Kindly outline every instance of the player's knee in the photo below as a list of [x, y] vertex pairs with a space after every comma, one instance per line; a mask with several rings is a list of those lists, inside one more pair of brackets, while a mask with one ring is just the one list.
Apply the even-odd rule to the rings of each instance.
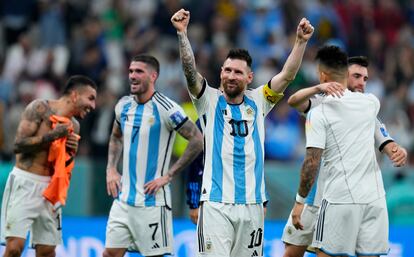
[[103, 253], [103, 257], [115, 257], [116, 256], [114, 252], [110, 250], [106, 249], [105, 249]]
[[21, 243], [20, 241], [12, 240], [8, 240], [7, 242], [6, 249], [4, 255], [4, 257], [18, 257], [22, 254], [24, 246], [24, 241]]
[[40, 249], [36, 249], [36, 257], [56, 257], [55, 249], [53, 248], [44, 248]]
[[44, 252], [36, 255], [36, 257], [56, 257], [56, 253], [54, 251], [52, 252]]
[[20, 257], [22, 253], [23, 249], [19, 248], [21, 247], [13, 246], [8, 247], [7, 245], [6, 250], [4, 254], [4, 257]]

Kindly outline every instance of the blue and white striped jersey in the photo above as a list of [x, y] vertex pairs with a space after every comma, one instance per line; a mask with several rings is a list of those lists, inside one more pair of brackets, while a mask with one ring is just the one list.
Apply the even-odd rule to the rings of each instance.
[[123, 162], [122, 185], [121, 192], [119, 196], [120, 200], [132, 206], [171, 206], [171, 198], [169, 185], [161, 189], [154, 195], [144, 195], [144, 184], [163, 175], [168, 171], [171, 154], [175, 136], [175, 130], [178, 130], [188, 119], [182, 108], [176, 103], [159, 92], [155, 92], [151, 99], [144, 104], [138, 104], [132, 95], [121, 98], [115, 108], [116, 121], [120, 124], [123, 136]]
[[240, 104], [228, 104], [222, 92], [208, 86], [206, 81], [199, 97], [191, 96], [200, 118], [205, 116], [205, 122], [203, 130], [205, 141], [205, 163], [201, 194], [201, 201], [208, 201], [241, 204], [251, 204], [262, 203], [267, 200], [265, 189], [264, 176], [264, 118], [283, 95], [275, 93], [266, 85], [245, 92], [244, 101]]

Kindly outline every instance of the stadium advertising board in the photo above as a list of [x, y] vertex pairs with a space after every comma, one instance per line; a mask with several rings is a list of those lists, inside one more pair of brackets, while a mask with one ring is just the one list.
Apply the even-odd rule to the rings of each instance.
[[[66, 217], [63, 221], [63, 225], [64, 245], [57, 247], [57, 257], [101, 257], [104, 249], [104, 243], [106, 222], [106, 218], [80, 218]], [[194, 256], [196, 237], [195, 225], [186, 220], [174, 220], [174, 238], [175, 256], [180, 257], [190, 257]], [[389, 257], [410, 257], [414, 256], [414, 247], [412, 233], [414, 227], [390, 227], [390, 250]], [[284, 222], [267, 221], [265, 226], [264, 257], [279, 257], [283, 255], [284, 246], [280, 239], [283, 230]], [[34, 250], [26, 250], [22, 257], [35, 257]], [[141, 256], [135, 253], [125, 255], [130, 257]], [[4, 251], [4, 247], [0, 247], [0, 256], [2, 256]], [[307, 256], [315, 256], [311, 254]]]

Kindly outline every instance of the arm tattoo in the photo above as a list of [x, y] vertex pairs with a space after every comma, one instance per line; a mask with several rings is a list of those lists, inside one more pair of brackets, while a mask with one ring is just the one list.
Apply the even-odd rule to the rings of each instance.
[[315, 180], [316, 175], [317, 177], [317, 172], [319, 168], [322, 154], [323, 153], [323, 149], [317, 148], [307, 148], [306, 153], [305, 159], [302, 166], [301, 173], [300, 184], [298, 192], [300, 196], [305, 197], [307, 196]]
[[49, 108], [46, 102], [39, 100], [35, 100], [27, 106], [23, 114], [17, 130], [15, 143], [14, 148], [14, 153], [29, 153], [40, 150], [47, 146], [54, 138], [54, 134], [49, 132], [42, 136], [35, 136], [39, 128], [39, 127], [47, 113], [50, 112]]
[[108, 152], [108, 161], [107, 168], [116, 168], [120, 159], [123, 148], [122, 132], [118, 124], [114, 120], [112, 132], [110, 138]]
[[189, 142], [182, 156], [173, 164], [168, 173], [172, 178], [175, 174], [183, 169], [195, 159], [202, 150], [203, 144], [202, 136], [199, 130], [194, 123], [188, 120], [184, 124], [178, 131], [178, 133], [189, 141]]
[[194, 54], [187, 36], [186, 33], [182, 32], [184, 33], [178, 33], [179, 45], [180, 54], [183, 68], [184, 74], [186, 78], [187, 82], [189, 88], [195, 88], [200, 82], [196, 68]]

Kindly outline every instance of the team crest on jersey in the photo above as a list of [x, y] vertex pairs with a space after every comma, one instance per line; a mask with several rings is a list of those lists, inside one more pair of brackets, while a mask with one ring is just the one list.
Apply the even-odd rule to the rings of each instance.
[[170, 116], [171, 119], [175, 125], [176, 126], [180, 125], [183, 121], [186, 118], [178, 111], [177, 111], [171, 115]]
[[155, 118], [152, 116], [151, 115], [148, 119], [148, 123], [151, 127], [155, 122]]
[[254, 111], [253, 108], [249, 107], [246, 109], [246, 113], [249, 117], [250, 116], [254, 115]]

